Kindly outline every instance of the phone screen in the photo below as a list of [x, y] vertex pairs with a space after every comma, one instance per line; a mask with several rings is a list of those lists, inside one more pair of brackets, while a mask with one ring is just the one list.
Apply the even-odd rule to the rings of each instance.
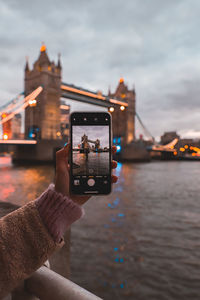
[[91, 113], [84, 113], [73, 113], [71, 116], [71, 190], [73, 194], [108, 194], [111, 190], [111, 119], [110, 114], [101, 112]]

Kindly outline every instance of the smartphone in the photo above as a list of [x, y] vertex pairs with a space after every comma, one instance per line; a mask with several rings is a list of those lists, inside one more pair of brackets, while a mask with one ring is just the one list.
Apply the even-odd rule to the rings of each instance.
[[73, 112], [70, 116], [70, 137], [71, 141], [70, 170], [70, 188], [72, 194], [83, 195], [89, 194], [100, 195], [109, 194], [111, 191], [111, 164], [112, 154], [111, 135], [112, 131], [111, 126], [111, 115], [106, 112]]

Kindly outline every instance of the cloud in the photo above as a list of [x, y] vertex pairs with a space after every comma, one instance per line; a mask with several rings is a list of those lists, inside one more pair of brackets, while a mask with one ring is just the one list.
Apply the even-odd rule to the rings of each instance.
[[189, 129], [187, 130], [181, 130], [177, 133], [180, 134], [181, 137], [187, 138], [200, 139], [200, 130]]
[[14, 0], [0, 2], [0, 62], [1, 66], [0, 83], [1, 98], [0, 103], [4, 103], [23, 90], [23, 70], [25, 62], [25, 55], [29, 56], [31, 64], [37, 59], [41, 42], [45, 41], [50, 59], [56, 61], [58, 52], [62, 53], [63, 81], [94, 90], [101, 90], [106, 93], [109, 85], [114, 91], [120, 77], [124, 76], [126, 82], [131, 89], [135, 84], [137, 97], [137, 111], [153, 135], [161, 135], [163, 131], [174, 130], [200, 129], [198, 123], [200, 112], [198, 103], [200, 72], [200, 42], [198, 38], [198, 29], [200, 25], [199, 12], [200, 4], [198, 0], [170, 0], [165, 2], [158, 0], [131, 1], [113, 0], [88, 0], [60, 1], [46, 0], [42, 1], [36, 0], [31, 2], [23, 0], [18, 1]]

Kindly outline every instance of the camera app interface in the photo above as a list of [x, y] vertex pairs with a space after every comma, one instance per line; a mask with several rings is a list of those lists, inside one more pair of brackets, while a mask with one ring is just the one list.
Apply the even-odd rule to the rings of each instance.
[[88, 126], [79, 125], [74, 125], [72, 129], [72, 138], [73, 142], [72, 146], [73, 164], [73, 176], [77, 178], [74, 180], [74, 184], [77, 185], [79, 184], [79, 178], [90, 178], [94, 177], [100, 178], [108, 176], [110, 171], [109, 158], [110, 153], [109, 144], [109, 126], [102, 125]]

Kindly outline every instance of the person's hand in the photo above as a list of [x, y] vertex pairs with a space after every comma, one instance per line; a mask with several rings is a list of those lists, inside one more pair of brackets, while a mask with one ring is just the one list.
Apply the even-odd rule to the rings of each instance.
[[[60, 150], [56, 152], [56, 171], [55, 186], [55, 190], [60, 193], [71, 198], [72, 200], [80, 205], [84, 204], [91, 196], [77, 195], [70, 194], [70, 178], [69, 169], [70, 167], [68, 161], [70, 150], [70, 144], [67, 144], [65, 147]], [[118, 179], [118, 177], [114, 175], [111, 176], [112, 183], [116, 183]], [[112, 169], [115, 169], [117, 166], [117, 162], [113, 160], [112, 163]], [[112, 153], [114, 154], [116, 151], [116, 146], [112, 146]]]

